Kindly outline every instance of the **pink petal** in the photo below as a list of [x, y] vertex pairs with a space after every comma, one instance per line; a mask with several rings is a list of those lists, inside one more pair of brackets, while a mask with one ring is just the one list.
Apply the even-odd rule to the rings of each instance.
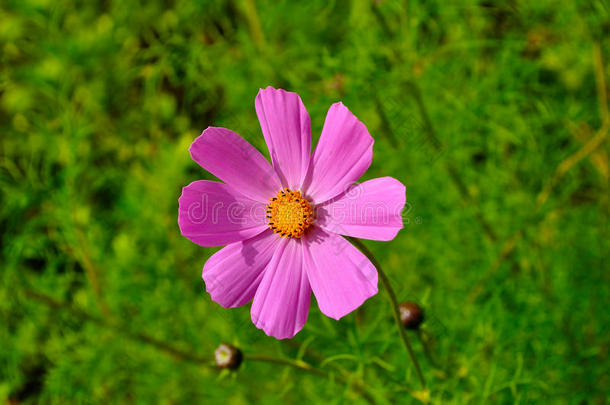
[[261, 153], [236, 133], [228, 129], [216, 127], [208, 127], [192, 144], [189, 150], [194, 161], [242, 194], [254, 200], [263, 202], [275, 195], [281, 187], [279, 180], [275, 171]]
[[401, 211], [404, 207], [406, 198], [404, 185], [394, 178], [385, 177], [370, 180], [352, 186], [347, 192], [317, 208], [316, 224], [328, 231], [353, 237], [385, 241], [392, 240], [403, 226]]
[[376, 269], [366, 256], [339, 235], [327, 232], [315, 226], [307, 235], [304, 243], [305, 249], [304, 264], [310, 284], [322, 313], [337, 320], [356, 309], [367, 299], [377, 293], [378, 274]]
[[373, 140], [364, 124], [359, 121], [341, 102], [332, 105], [327, 114], [319, 142], [315, 150], [303, 188], [308, 196], [316, 203], [322, 203], [342, 193], [366, 171], [372, 162], [372, 154]]
[[271, 259], [281, 239], [269, 229], [250, 239], [230, 244], [212, 255], [204, 265], [202, 276], [206, 285], [206, 290], [214, 301], [226, 308], [242, 306], [253, 298], [262, 278], [263, 271]]
[[310, 118], [298, 94], [268, 87], [259, 91], [255, 101], [256, 110], [261, 126], [263, 134], [269, 149], [273, 164], [281, 180], [283, 186], [299, 190], [307, 173], [310, 158], [311, 148]]
[[264, 271], [264, 275], [254, 298], [251, 310], [251, 317], [253, 322], [259, 329], [263, 329], [267, 335], [272, 336], [278, 339], [291, 338], [304, 326], [307, 318], [310, 302], [311, 291], [305, 270], [303, 268], [303, 250], [302, 241], [297, 239], [282, 239], [280, 244], [269, 264]]
[[179, 199], [179, 211], [178, 222], [182, 235], [186, 237], [193, 242], [202, 246], [217, 246], [244, 240], [254, 236], [269, 228], [265, 221], [265, 203], [257, 202], [245, 197], [226, 184], [205, 180], [199, 180], [192, 183], [182, 189], [182, 193]]

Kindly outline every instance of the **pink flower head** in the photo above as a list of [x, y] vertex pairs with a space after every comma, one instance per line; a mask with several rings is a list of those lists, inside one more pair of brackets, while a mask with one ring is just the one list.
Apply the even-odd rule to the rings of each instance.
[[310, 118], [299, 96], [295, 93], [269, 87], [259, 91], [255, 101], [256, 110], [272, 161], [272, 166], [255, 148], [233, 131], [217, 127], [208, 127], [190, 146], [191, 159], [224, 182], [198, 180], [183, 188], [179, 201], [178, 223], [182, 234], [191, 241], [202, 246], [228, 245], [216, 253], [205, 263], [202, 276], [212, 300], [227, 308], [242, 306], [252, 300], [251, 317], [254, 324], [268, 335], [281, 339], [293, 337], [306, 323], [312, 290], [322, 313], [337, 320], [356, 309], [367, 299], [377, 293], [377, 270], [368, 258], [340, 235], [386, 241], [394, 238], [403, 225], [401, 211], [405, 203], [405, 186], [390, 176], [354, 184], [371, 165], [373, 140], [365, 126], [341, 102], [333, 104], [328, 111], [317, 147], [311, 155]]

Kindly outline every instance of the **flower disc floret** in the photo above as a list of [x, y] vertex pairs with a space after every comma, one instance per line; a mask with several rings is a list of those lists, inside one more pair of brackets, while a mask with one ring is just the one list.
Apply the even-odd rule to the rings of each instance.
[[313, 209], [311, 204], [301, 195], [300, 191], [292, 191], [287, 188], [279, 191], [276, 196], [271, 198], [266, 208], [266, 216], [270, 229], [275, 233], [282, 237], [301, 238], [307, 229], [314, 221]]

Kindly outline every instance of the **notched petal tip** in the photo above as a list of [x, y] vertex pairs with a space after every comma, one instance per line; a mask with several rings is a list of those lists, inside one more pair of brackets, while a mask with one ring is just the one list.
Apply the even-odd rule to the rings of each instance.
[[263, 88], [259, 88], [259, 93], [264, 91], [277, 90], [277, 89], [270, 85], [267, 86]]
[[228, 130], [227, 128], [221, 127], [208, 126], [202, 131], [200, 135], [195, 138], [191, 143], [189, 147], [189, 152], [193, 148], [201, 137], [205, 136], [206, 134], [207, 133], [211, 131], [220, 129], [221, 130]]
[[328, 309], [323, 309], [320, 307], [321, 312], [325, 315], [337, 321], [348, 315], [356, 310], [362, 306], [366, 301], [374, 296], [378, 294], [378, 286], [377, 273], [375, 276], [376, 279], [374, 283], [374, 288], [368, 291], [367, 295], [361, 296], [361, 300], [353, 305], [352, 309], [345, 309], [340, 312], [329, 311]]
[[317, 224], [327, 231], [363, 239], [386, 241], [392, 240], [404, 226], [404, 209], [406, 201], [406, 188], [402, 183], [391, 177], [382, 177], [365, 181], [351, 186], [340, 196], [325, 203], [319, 211], [323, 214], [318, 216]]
[[281, 88], [276, 88], [270, 85], [266, 86], [268, 87], [263, 88], [259, 88], [259, 90], [258, 94], [262, 93], [263, 92], [277, 92], [290, 93], [297, 94]]
[[206, 276], [206, 267], [204, 266], [202, 273], [202, 278], [204, 282], [205, 286], [205, 290], [209, 295], [212, 301], [216, 303], [222, 307], [226, 309], [233, 308], [237, 306], [229, 302], [225, 302], [222, 298], [223, 296], [222, 292], [215, 288], [214, 283], [214, 279]]
[[308, 176], [304, 184], [304, 188], [308, 195], [317, 203], [323, 203], [343, 192], [347, 187], [363, 175], [370, 166], [373, 158], [373, 150], [374, 140], [367, 128], [342, 102], [336, 102], [329, 107], [320, 138], [313, 155]]
[[200, 135], [195, 138], [191, 143], [188, 150], [191, 157], [196, 163], [198, 163], [194, 156], [194, 148], [196, 148], [198, 143], [206, 137], [212, 135], [211, 133], [214, 131], [221, 131], [234, 132], [228, 128], [212, 126], [208, 126], [202, 131]]
[[337, 320], [357, 309], [369, 298], [378, 293], [378, 273], [376, 268], [366, 256], [354, 246], [341, 236], [333, 232], [329, 232], [317, 227], [313, 232], [309, 234], [304, 256], [304, 265], [315, 297], [321, 312], [327, 316]]
[[297, 93], [270, 87], [260, 89], [255, 99], [255, 108], [261, 127], [262, 132], [268, 147], [272, 162], [281, 182], [284, 187], [291, 187], [300, 188], [306, 175], [309, 166], [311, 146], [310, 118], [301, 98]]
[[272, 337], [278, 340], [282, 340], [289, 339], [293, 338], [303, 328], [304, 324], [299, 327], [297, 324], [292, 332], [282, 333], [274, 327], [268, 326], [260, 319], [255, 319], [254, 315], [251, 314], [251, 319], [254, 325], [259, 329], [263, 331], [267, 336]]
[[[193, 242], [201, 246], [219, 246], [244, 240], [259, 234], [267, 229], [267, 225], [261, 222], [259, 217], [250, 214], [264, 209], [264, 204], [250, 199], [237, 192], [227, 184], [206, 180], [197, 180], [183, 188], [183, 192], [178, 201], [178, 223], [182, 235]], [[239, 212], [235, 212], [234, 208], [236, 204], [243, 209]]]
[[286, 90], [279, 88], [275, 88], [271, 86], [268, 86], [264, 88], [259, 88], [259, 90], [255, 99], [255, 103], [258, 102], [262, 102], [263, 97], [269, 97], [274, 95], [272, 94], [276, 94], [285, 95], [294, 94], [299, 95], [296, 93], [290, 92]]
[[265, 270], [260, 284], [256, 292], [251, 308], [251, 319], [256, 327], [263, 330], [267, 335], [280, 339], [291, 338], [302, 329], [306, 322], [310, 304], [311, 290], [303, 264], [302, 250], [300, 244], [294, 241], [282, 240]]
[[186, 194], [190, 189], [194, 187], [196, 183], [200, 182], [200, 180], [196, 180], [181, 188], [181, 193], [178, 199], [179, 209], [177, 218], [177, 222], [181, 235], [187, 237], [184, 232], [183, 228], [188, 225], [189, 219], [188, 221], [188, 216], [183, 215], [185, 214], [179, 208], [189, 203], [187, 201], [188, 196]]

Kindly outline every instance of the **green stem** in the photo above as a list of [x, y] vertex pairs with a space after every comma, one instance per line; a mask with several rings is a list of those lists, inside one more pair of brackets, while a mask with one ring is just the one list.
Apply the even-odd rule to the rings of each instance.
[[434, 357], [427, 339], [423, 336], [427, 334], [420, 329], [417, 332], [417, 336], [422, 346], [425, 356], [431, 365], [436, 368], [440, 370], [446, 371], [446, 369], [442, 366], [440, 364]]
[[151, 346], [175, 358], [197, 364], [202, 364], [211, 367], [211, 363], [210, 359], [194, 354], [189, 351], [185, 351], [166, 342], [143, 333], [129, 331], [125, 326], [110, 322], [104, 319], [88, 313], [74, 307], [67, 303], [57, 300], [50, 296], [28, 289], [24, 291], [26, 296], [54, 309], [64, 310], [76, 318], [96, 324], [101, 327], [105, 327], [118, 333], [134, 341]]
[[[325, 378], [329, 378], [332, 376], [327, 372], [317, 368], [303, 361], [284, 358], [280, 358], [263, 355], [256, 355], [244, 354], [244, 361], [263, 362], [277, 364], [292, 367], [299, 370], [320, 376]], [[364, 385], [360, 383], [357, 383], [352, 385], [361, 393], [363, 398], [372, 404], [376, 403], [374, 399], [366, 389]], [[335, 375], [336, 379], [347, 385], [353, 384], [348, 379], [340, 375]]]
[[395, 293], [384, 271], [372, 253], [359, 239], [353, 238], [349, 238], [352, 243], [368, 257], [377, 269], [381, 282], [388, 295], [389, 299], [391, 303], [394, 320], [399, 332], [400, 337], [406, 350], [412, 361], [418, 377], [423, 389], [427, 386], [418, 361], [415, 355], [411, 344], [402, 324], [398, 304]]
[[[78, 318], [112, 330], [140, 343], [146, 344], [166, 353], [175, 358], [211, 368], [215, 368], [211, 359], [178, 348], [166, 342], [143, 333], [132, 332], [123, 325], [116, 324], [76, 308], [69, 304], [58, 300], [50, 296], [28, 289], [24, 291], [26, 296], [54, 309], [63, 310]], [[278, 358], [265, 355], [244, 355], [244, 359], [251, 361], [271, 363], [288, 366], [313, 374], [326, 378], [330, 378], [331, 374], [323, 370], [317, 368], [303, 361], [294, 360], [285, 358]], [[336, 379], [347, 385], [351, 385], [361, 393], [363, 398], [368, 402], [372, 404], [376, 404], [375, 400], [367, 390], [364, 384], [358, 382], [354, 383], [350, 381], [349, 374], [343, 370], [339, 370], [345, 375], [336, 375]]]
[[273, 357], [265, 355], [261, 355], [245, 354], [244, 359], [248, 361], [262, 362], [271, 363], [289, 366], [300, 370], [328, 378], [330, 376], [328, 372], [322, 370], [314, 367], [307, 363], [303, 361], [296, 360], [285, 358], [281, 358]]

